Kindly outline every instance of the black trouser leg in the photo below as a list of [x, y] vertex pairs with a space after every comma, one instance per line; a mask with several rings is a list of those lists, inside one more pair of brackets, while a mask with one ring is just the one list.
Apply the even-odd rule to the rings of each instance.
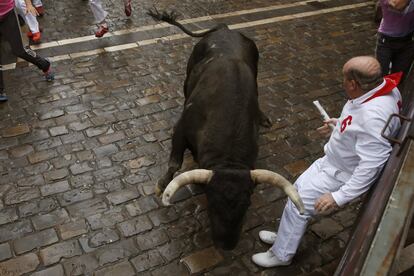
[[380, 64], [381, 65], [382, 73], [384, 76], [389, 74], [390, 65], [392, 57], [392, 49], [384, 39], [378, 38], [376, 48], [376, 57]]
[[[2, 60], [1, 53], [2, 55], [1, 51], [2, 53], [2, 49], [0, 46], [0, 92], [1, 94], [4, 90], [3, 72], [1, 63], [3, 62]], [[0, 44], [2, 40], [1, 34], [0, 37]]]
[[[3, 60], [2, 59], [2, 49], [0, 46], [0, 92], [1, 94], [4, 90], [4, 86], [3, 73], [2, 68], [3, 70], [1, 63], [2, 65]], [[0, 33], [0, 43], [2, 43], [2, 39], [1, 32]], [[1, 25], [1, 21], [0, 23]]]
[[1, 94], [4, 90], [4, 86], [3, 75], [2, 67], [0, 64], [0, 92]]
[[17, 16], [14, 10], [6, 15], [2, 22], [0, 22], [0, 34], [2, 37], [2, 39], [9, 42], [11, 47], [14, 54], [15, 55], [35, 65], [43, 71], [47, 71], [50, 65], [49, 61], [39, 56], [32, 50], [29, 47], [25, 48], [22, 41], [20, 29]]
[[393, 73], [402, 71], [404, 74], [404, 78], [408, 75], [411, 65], [414, 59], [414, 41], [406, 41], [408, 42], [401, 43], [400, 42], [401, 46], [394, 50], [393, 51], [392, 65], [391, 72]]
[[406, 97], [403, 93], [407, 93], [404, 89], [404, 84], [414, 59], [414, 42], [411, 37], [407, 37], [399, 39], [388, 38], [383, 36], [384, 35], [379, 34], [376, 47], [376, 56], [381, 65], [383, 75], [386, 75], [390, 73], [403, 72], [403, 76], [401, 81], [398, 87], [403, 95], [402, 96], [404, 100]]

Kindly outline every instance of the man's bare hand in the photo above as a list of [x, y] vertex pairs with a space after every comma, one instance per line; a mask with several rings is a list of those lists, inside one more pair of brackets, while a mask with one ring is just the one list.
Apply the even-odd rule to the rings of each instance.
[[33, 6], [31, 1], [29, 0], [25, 0], [26, 6], [26, 10], [25, 14], [29, 14], [29, 13], [35, 16], [38, 16], [39, 14], [34, 6]]
[[407, 6], [409, 4], [410, 0], [388, 0], [388, 3], [390, 7], [396, 10], [400, 11], [404, 10]]
[[322, 135], [326, 137], [329, 137], [331, 135], [332, 131], [332, 129], [328, 126], [331, 125], [336, 126], [338, 119], [334, 118], [331, 118], [331, 119], [324, 121], [324, 125], [316, 129]]
[[317, 199], [314, 206], [315, 210], [317, 213], [321, 213], [327, 211], [328, 211], [334, 208], [337, 208], [338, 206], [333, 198], [331, 193], [327, 193], [323, 195], [318, 199]]

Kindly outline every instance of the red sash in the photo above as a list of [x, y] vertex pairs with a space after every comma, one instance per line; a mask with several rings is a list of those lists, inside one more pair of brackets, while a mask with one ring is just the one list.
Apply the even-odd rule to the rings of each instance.
[[380, 90], [375, 93], [370, 97], [361, 103], [363, 103], [368, 102], [374, 98], [388, 94], [400, 83], [403, 74], [402, 72], [399, 72], [384, 76], [385, 84]]

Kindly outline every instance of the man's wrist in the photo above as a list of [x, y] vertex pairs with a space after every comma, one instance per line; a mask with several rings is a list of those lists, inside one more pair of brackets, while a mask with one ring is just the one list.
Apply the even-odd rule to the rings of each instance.
[[340, 190], [339, 190], [335, 192], [330, 193], [332, 194], [331, 195], [337, 206], [340, 207], [346, 204], [346, 200], [342, 194]]

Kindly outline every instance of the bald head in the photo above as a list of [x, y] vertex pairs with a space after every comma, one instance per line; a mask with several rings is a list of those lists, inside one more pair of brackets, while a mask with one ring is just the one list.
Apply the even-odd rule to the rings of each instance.
[[368, 56], [358, 56], [360, 57], [355, 57], [346, 62], [343, 68], [343, 72], [346, 79], [350, 81], [355, 81], [360, 87], [363, 92], [367, 92], [381, 84], [383, 80], [382, 75], [381, 67], [378, 61], [374, 57]]
[[358, 56], [360, 57], [355, 57], [346, 62], [344, 66], [344, 73], [346, 73], [350, 71], [351, 70], [359, 71], [361, 74], [373, 76], [376, 75], [381, 74], [381, 67], [379, 62], [374, 57], [370, 56]]

